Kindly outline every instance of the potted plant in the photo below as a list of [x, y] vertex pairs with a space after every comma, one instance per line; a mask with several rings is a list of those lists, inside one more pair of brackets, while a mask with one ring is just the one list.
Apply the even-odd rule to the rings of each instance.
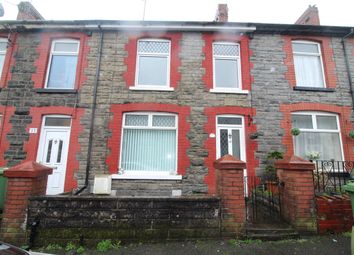
[[354, 137], [354, 130], [351, 130], [349, 133], [349, 137], [353, 139]]
[[320, 157], [320, 152], [316, 151], [311, 151], [307, 153], [306, 154], [306, 158], [307, 156], [308, 160], [312, 162], [318, 160]]
[[294, 136], [298, 136], [301, 132], [299, 128], [292, 128], [291, 130], [291, 134]]
[[268, 153], [267, 156], [266, 160], [267, 164], [265, 168], [265, 177], [267, 186], [267, 190], [275, 194], [278, 192], [277, 184], [278, 186], [278, 184], [276, 180], [276, 169], [274, 165], [275, 161], [281, 159], [283, 159], [283, 153], [275, 150]]

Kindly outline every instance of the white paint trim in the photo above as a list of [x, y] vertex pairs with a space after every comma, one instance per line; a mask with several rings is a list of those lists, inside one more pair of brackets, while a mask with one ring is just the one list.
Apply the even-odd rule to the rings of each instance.
[[145, 91], [145, 90], [152, 91], [174, 91], [174, 88], [172, 87], [161, 86], [157, 87], [155, 86], [140, 85], [140, 86], [136, 87], [138, 86], [130, 86], [129, 89], [132, 90], [136, 90], [140, 91], [138, 90]]
[[136, 171], [133, 173], [127, 173], [127, 172], [123, 174], [114, 174], [112, 175], [112, 179], [136, 179], [155, 180], [182, 180], [182, 175], [171, 175], [168, 173], [165, 175], [160, 173], [154, 172], [156, 173], [149, 173]]
[[210, 89], [209, 92], [214, 93], [222, 93], [239, 94], [249, 94], [249, 91], [248, 90], [234, 89], [230, 89], [216, 88], [212, 88], [214, 89]]

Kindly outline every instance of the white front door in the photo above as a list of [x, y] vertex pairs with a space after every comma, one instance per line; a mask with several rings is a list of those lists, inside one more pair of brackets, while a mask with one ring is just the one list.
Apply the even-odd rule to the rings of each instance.
[[216, 142], [217, 148], [217, 159], [227, 154], [229, 154], [241, 160], [246, 161], [245, 152], [244, 133], [243, 122], [243, 118], [238, 116], [224, 116], [220, 115], [222, 116], [217, 116], [217, 138]]
[[58, 116], [48, 116], [44, 118], [41, 133], [39, 146], [37, 156], [37, 162], [47, 166], [53, 168], [53, 173], [48, 176], [48, 180], [46, 194], [53, 195], [63, 193], [64, 189], [67, 162], [68, 148], [69, 148], [70, 132], [71, 119], [66, 117]]

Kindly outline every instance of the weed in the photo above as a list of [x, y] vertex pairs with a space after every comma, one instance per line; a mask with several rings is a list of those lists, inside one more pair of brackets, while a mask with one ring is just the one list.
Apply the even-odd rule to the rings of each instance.
[[65, 248], [65, 251], [70, 252], [68, 251], [76, 250], [76, 245], [71, 242], [67, 243], [67, 244]]
[[242, 240], [241, 243], [246, 244], [258, 244], [262, 243], [262, 240], [258, 239], [244, 239], [246, 240]]
[[121, 243], [122, 242], [118, 241], [115, 243], [111, 243], [113, 242], [109, 239], [105, 239], [107, 240], [103, 240], [98, 243], [96, 249], [100, 252], [105, 252], [111, 249], [117, 250], [121, 248]]
[[83, 246], [79, 246], [76, 251], [78, 254], [81, 254], [85, 252], [85, 248]]
[[230, 246], [235, 246], [233, 247], [238, 246], [239, 246], [240, 243], [239, 240], [234, 239], [230, 239], [229, 238], [228, 243]]
[[341, 234], [345, 237], [351, 237], [352, 233], [350, 232], [345, 232]]
[[45, 250], [50, 251], [60, 250], [64, 248], [58, 244], [48, 244], [45, 248]]

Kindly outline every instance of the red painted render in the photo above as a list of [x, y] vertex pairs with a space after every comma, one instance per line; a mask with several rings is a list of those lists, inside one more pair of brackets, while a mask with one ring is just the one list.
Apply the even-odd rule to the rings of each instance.
[[31, 107], [30, 112], [30, 116], [32, 116], [32, 123], [25, 129], [28, 133], [30, 128], [37, 128], [38, 132], [34, 134], [30, 134], [29, 139], [24, 145], [24, 151], [27, 152], [27, 157], [25, 161], [31, 160], [34, 161], [36, 160], [40, 137], [43, 116], [48, 115], [66, 115], [71, 116], [72, 120], [71, 126], [70, 141], [68, 152], [66, 175], [64, 188], [64, 192], [70, 191], [75, 188], [77, 188], [77, 182], [74, 177], [74, 172], [79, 169], [79, 163], [76, 157], [80, 150], [79, 137], [84, 130], [84, 127], [79, 123], [84, 114], [85, 109], [77, 108], [73, 108], [61, 106], [57, 107]]
[[349, 132], [354, 129], [353, 123], [351, 123], [350, 118], [352, 111], [351, 107], [347, 106], [340, 106], [324, 104], [316, 103], [299, 103], [295, 104], [284, 104], [280, 105], [280, 110], [283, 114], [283, 119], [280, 127], [284, 129], [284, 134], [282, 142], [286, 149], [285, 156], [290, 156], [294, 154], [293, 138], [291, 134], [291, 113], [301, 111], [310, 111], [327, 112], [331, 113], [338, 114], [340, 126], [343, 149], [345, 160], [354, 160], [354, 155], [352, 152], [352, 148], [354, 145], [354, 139], [349, 137]]
[[[255, 176], [255, 170], [259, 165], [259, 160], [255, 158], [255, 152], [258, 147], [257, 141], [249, 138], [250, 134], [257, 131], [256, 125], [252, 123], [252, 119], [256, 114], [256, 110], [252, 108], [246, 108], [235, 106], [227, 106], [223, 107], [206, 107], [204, 113], [208, 118], [207, 122], [204, 127], [205, 132], [209, 134], [213, 133], [216, 134], [216, 115], [229, 114], [244, 116], [245, 142], [246, 150], [245, 148], [246, 153], [247, 173], [248, 176]], [[209, 136], [205, 142], [204, 146], [208, 151], [209, 155], [205, 160], [205, 164], [208, 169], [208, 174], [205, 178], [205, 182], [208, 186], [209, 190], [208, 189], [209, 194], [216, 194], [216, 181], [215, 170], [212, 163], [216, 160], [216, 138], [210, 138]]]
[[[11, 34], [9, 38], [8, 48], [7, 49], [4, 61], [4, 63], [1, 75], [0, 84], [0, 88], [6, 87], [9, 80], [11, 80], [12, 74], [10, 71], [10, 67], [14, 67], [15, 63], [14, 53], [17, 52], [18, 48], [17, 40], [18, 34]], [[6, 34], [1, 33], [0, 36], [2, 38], [8, 38], [8, 35]]]
[[0, 166], [6, 166], [8, 162], [4, 159], [4, 155], [5, 153], [8, 149], [10, 144], [6, 137], [10, 132], [12, 128], [12, 125], [10, 121], [11, 116], [14, 115], [15, 109], [15, 107], [11, 106], [0, 106], [0, 114], [3, 116], [2, 121], [0, 124]]
[[205, 74], [203, 80], [209, 90], [213, 88], [213, 55], [212, 44], [219, 41], [239, 43], [240, 45], [241, 74], [242, 82], [242, 90], [251, 90], [251, 86], [252, 78], [250, 74], [250, 69], [254, 66], [250, 61], [250, 56], [252, 55], [252, 51], [249, 48], [249, 39], [247, 36], [233, 35], [224, 34], [204, 33], [203, 38], [205, 42], [205, 46], [203, 48], [203, 54], [206, 55], [201, 67], [205, 68]]
[[336, 88], [338, 79], [336, 73], [336, 68], [334, 60], [334, 54], [333, 50], [331, 46], [331, 39], [326, 37], [314, 36], [283, 36], [284, 43], [283, 50], [286, 54], [286, 56], [284, 60], [284, 64], [288, 67], [285, 77], [289, 82], [291, 87], [296, 87], [296, 81], [294, 64], [293, 55], [292, 45], [292, 41], [296, 40], [300, 40], [311, 41], [319, 43], [321, 47], [322, 60], [323, 64], [324, 73], [326, 88]]
[[39, 56], [37, 60], [34, 64], [36, 68], [36, 72], [32, 75], [32, 79], [34, 83], [34, 88], [43, 88], [45, 85], [48, 66], [51, 48], [52, 41], [59, 39], [74, 39], [80, 41], [80, 47], [78, 56], [78, 60], [76, 72], [76, 78], [75, 82], [74, 89], [79, 89], [86, 80], [87, 78], [84, 72], [88, 64], [87, 57], [90, 49], [87, 43], [88, 37], [85, 33], [74, 32], [70, 33], [41, 33], [41, 42], [37, 49]]
[[163, 34], [159, 33], [155, 33], [151, 33], [135, 34], [129, 34], [129, 42], [125, 45], [125, 49], [128, 53], [124, 61], [125, 65], [127, 66], [127, 70], [123, 76], [125, 80], [127, 88], [136, 86], [135, 85], [136, 64], [137, 56], [137, 43], [139, 39], [149, 38], [158, 39], [163, 39], [170, 40], [171, 42], [170, 70], [170, 87], [177, 88], [178, 85], [181, 78], [180, 72], [178, 70], [181, 64], [179, 56], [180, 50], [180, 41], [182, 37], [182, 33], [172, 33], [168, 32]]
[[109, 129], [112, 133], [112, 135], [108, 140], [107, 146], [111, 153], [107, 156], [106, 163], [111, 174], [116, 174], [118, 171], [120, 152], [121, 136], [123, 116], [123, 113], [128, 112], [141, 111], [158, 112], [162, 112], [173, 113], [178, 114], [178, 144], [177, 173], [180, 175], [184, 175], [187, 169], [190, 165], [190, 161], [187, 152], [188, 147], [189, 149], [190, 144], [187, 138], [187, 134], [190, 128], [190, 124], [187, 122], [187, 118], [190, 114], [190, 107], [185, 106], [181, 106], [169, 104], [149, 103], [138, 103], [134, 104], [127, 104], [119, 105], [115, 104], [111, 106], [111, 112], [113, 116], [112, 120], [109, 125]]

